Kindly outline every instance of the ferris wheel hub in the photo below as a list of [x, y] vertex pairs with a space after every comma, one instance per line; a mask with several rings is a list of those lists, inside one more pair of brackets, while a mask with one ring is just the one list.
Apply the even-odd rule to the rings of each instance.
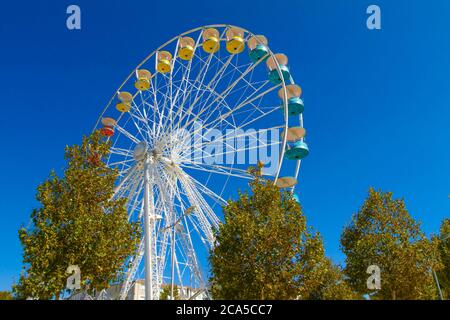
[[142, 141], [138, 143], [134, 149], [133, 157], [136, 161], [140, 161], [144, 160], [146, 153], [147, 155], [148, 146], [146, 142], [144, 141]]

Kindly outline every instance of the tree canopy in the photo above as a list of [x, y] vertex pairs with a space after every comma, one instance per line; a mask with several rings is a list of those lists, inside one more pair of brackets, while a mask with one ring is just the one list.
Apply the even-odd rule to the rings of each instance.
[[14, 287], [14, 292], [18, 299], [32, 298], [45, 299], [58, 298], [65, 289], [68, 276], [66, 272], [69, 265], [77, 265], [81, 271], [81, 289], [87, 291], [102, 290], [121, 277], [121, 271], [129, 256], [135, 252], [140, 235], [139, 223], [128, 222], [125, 198], [112, 198], [117, 171], [105, 165], [105, 159], [109, 156], [110, 143], [103, 140], [99, 132], [83, 138], [81, 145], [67, 146], [65, 152], [65, 158], [68, 163], [63, 176], [59, 178], [53, 170], [48, 179], [38, 186], [36, 198], [40, 204], [39, 208], [33, 210], [31, 217], [31, 227], [19, 229], [19, 236], [23, 249], [23, 271], [19, 281]]
[[271, 182], [260, 177], [259, 170], [252, 170], [254, 178], [250, 183], [250, 192], [239, 192], [239, 198], [234, 201], [230, 200], [224, 208], [224, 221], [215, 232], [216, 244], [211, 252], [210, 259], [212, 269], [211, 286], [212, 295], [216, 299], [342, 299], [354, 297], [339, 271], [325, 256], [321, 236], [308, 228], [301, 207], [288, 192], [282, 191]]
[[[441, 267], [437, 253], [437, 242], [428, 240], [420, 229], [420, 224], [414, 220], [408, 212], [403, 199], [393, 199], [392, 193], [370, 189], [368, 196], [359, 211], [353, 216], [352, 221], [344, 230], [341, 237], [341, 245], [346, 258], [345, 273], [353, 289], [361, 294], [371, 294], [372, 299], [432, 299], [437, 297], [436, 287], [431, 272], [432, 268], [437, 270]], [[370, 275], [365, 272], [370, 265], [377, 265], [381, 271], [381, 290], [375, 292], [367, 288], [367, 279]]]
[[445, 299], [450, 299], [450, 218], [445, 218], [441, 225], [439, 237], [435, 240], [439, 242], [438, 246], [439, 254], [443, 266], [442, 270], [438, 271], [437, 274], [442, 291]]
[[7, 291], [0, 291], [0, 300], [13, 300], [13, 294], [12, 296], [11, 292]]

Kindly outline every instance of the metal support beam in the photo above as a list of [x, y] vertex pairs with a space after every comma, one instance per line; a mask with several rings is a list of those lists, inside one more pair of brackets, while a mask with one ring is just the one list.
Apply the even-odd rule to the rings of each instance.
[[152, 263], [151, 259], [152, 257], [152, 230], [151, 226], [152, 222], [150, 215], [152, 214], [150, 211], [150, 181], [149, 164], [150, 160], [148, 156], [146, 156], [144, 166], [144, 226], [145, 248], [145, 255], [144, 253], [145, 261], [145, 300], [153, 300], [153, 281], [152, 274], [153, 276]]

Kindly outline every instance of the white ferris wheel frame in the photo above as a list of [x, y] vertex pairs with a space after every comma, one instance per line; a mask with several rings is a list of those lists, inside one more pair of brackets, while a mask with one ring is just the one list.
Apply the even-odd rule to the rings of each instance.
[[[175, 166], [172, 159], [161, 156], [157, 159], [146, 152], [145, 158], [139, 163], [129, 159], [121, 162], [109, 163], [110, 166], [122, 165], [122, 171], [119, 175], [114, 197], [127, 197], [130, 220], [134, 214], [139, 220], [144, 219], [144, 236], [139, 245], [136, 256], [130, 258], [125, 280], [120, 292], [120, 299], [125, 299], [135, 280], [142, 258], [145, 257], [145, 298], [150, 300], [159, 298], [163, 283], [164, 271], [166, 267], [166, 255], [171, 255], [171, 275], [172, 291], [176, 272], [183, 291], [183, 276], [182, 263], [177, 260], [176, 247], [185, 248], [184, 267], [188, 269], [189, 274], [197, 278], [198, 292], [202, 291], [207, 292], [207, 282], [199, 265], [191, 234], [195, 231], [203, 236], [202, 241], [210, 248], [214, 245], [213, 227], [217, 227], [220, 221], [202, 195], [214, 198], [219, 202], [226, 203], [221, 197], [226, 185], [222, 188], [222, 193], [218, 195], [205, 185], [189, 175], [179, 166]], [[192, 62], [196, 57], [195, 52], [201, 45], [202, 32], [210, 27], [224, 29], [219, 39], [222, 43], [225, 31], [230, 28], [239, 28], [245, 33], [245, 40], [255, 35], [244, 28], [225, 24], [215, 24], [192, 29], [172, 38], [148, 55], [129, 75], [119, 87], [111, 98], [98, 119], [94, 129], [99, 128], [101, 120], [111, 107], [121, 91], [136, 74], [139, 69], [153, 57], [155, 58], [155, 76], [159, 74], [156, 70], [156, 57], [159, 52], [176, 41], [176, 50], [173, 55], [172, 66], [169, 77], [170, 88], [168, 93], [171, 107], [173, 107], [172, 71], [178, 56], [177, 52], [181, 38], [200, 31], [194, 49], [194, 56], [189, 62], [186, 70], [188, 77], [185, 90], [188, 90], [189, 78]], [[283, 88], [284, 123], [276, 128], [284, 129], [280, 144], [281, 148], [274, 183], [278, 180], [282, 166], [286, 148], [289, 123], [287, 91], [285, 79], [281, 76], [282, 84], [274, 85], [269, 92], [264, 91], [259, 96], [251, 97], [252, 102], [278, 88]], [[226, 95], [230, 93], [237, 84], [262, 61], [250, 64], [242, 74], [221, 93], [210, 105], [220, 99], [225, 102]], [[141, 112], [134, 99], [141, 94], [142, 106], [146, 105], [139, 89], [133, 96], [133, 104], [130, 113], [135, 112], [128, 120], [133, 122], [147, 119], [152, 115]], [[233, 168], [216, 166], [209, 168], [209, 174], [222, 174], [239, 178], [249, 178], [244, 173]], [[130, 140], [136, 145], [142, 141], [129, 132], [119, 124], [124, 112], [117, 119], [116, 131]], [[132, 159], [130, 149], [116, 148], [112, 145], [111, 152]], [[153, 128], [152, 135], [160, 134], [168, 122], [160, 120], [159, 126]], [[157, 84], [152, 82], [151, 87], [155, 97], [155, 108], [160, 110], [156, 95], [161, 93], [158, 89]], [[222, 66], [217, 76], [230, 65], [234, 55], [230, 53], [230, 58]], [[301, 160], [297, 160], [293, 177], [297, 179], [300, 169]], [[181, 223], [184, 228], [192, 227], [200, 230], [181, 230], [177, 238], [177, 226]], [[182, 82], [176, 90], [176, 96], [187, 93], [181, 89]], [[160, 161], [165, 167], [173, 166], [170, 172], [159, 168]], [[275, 55], [267, 44], [268, 54], [275, 61]], [[156, 182], [164, 185], [166, 190], [154, 188]], [[303, 128], [303, 114], [298, 115], [299, 125]], [[162, 227], [156, 228], [162, 218], [167, 220]], [[185, 214], [191, 208], [197, 221], [194, 224], [191, 212]], [[280, 65], [276, 62], [276, 71], [282, 75]], [[196, 169], [195, 164], [191, 163], [187, 168]], [[158, 256], [158, 241], [160, 246], [159, 251], [165, 255]], [[185, 99], [177, 112], [183, 110]], [[227, 112], [228, 116], [240, 105]], [[175, 206], [184, 214], [178, 215]], [[164, 212], [159, 215], [155, 207]], [[210, 94], [217, 94], [212, 87]], [[195, 97], [194, 106], [200, 98]], [[291, 75], [290, 83], [295, 84]], [[291, 186], [290, 191], [294, 191], [295, 186]], [[212, 59], [214, 52], [208, 55]], [[182, 199], [183, 195], [189, 202]], [[192, 103], [188, 108], [193, 109]], [[209, 68], [210, 60], [206, 68]], [[245, 103], [249, 103], [248, 97]], [[174, 203], [178, 198], [178, 204]], [[141, 135], [145, 137], [145, 132]]]

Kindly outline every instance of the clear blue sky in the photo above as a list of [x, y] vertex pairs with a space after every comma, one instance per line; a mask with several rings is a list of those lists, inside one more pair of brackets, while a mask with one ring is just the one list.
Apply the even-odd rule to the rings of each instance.
[[[311, 154], [302, 165], [300, 194], [309, 223], [323, 234], [328, 255], [338, 262], [344, 261], [339, 249], [339, 237], [343, 227], [360, 206], [370, 186], [393, 191], [396, 197], [404, 197], [411, 214], [421, 221], [428, 235], [437, 231], [443, 218], [450, 216], [450, 147], [450, 2], [446, 0], [420, 1], [403, 0], [387, 1], [376, 0], [218, 1], [64, 1], [2, 2], [0, 9], [0, 93], [1, 101], [0, 128], [2, 139], [0, 163], [0, 289], [9, 289], [13, 280], [18, 278], [21, 266], [21, 251], [16, 229], [28, 222], [31, 209], [37, 205], [34, 198], [36, 186], [46, 178], [51, 168], [63, 168], [63, 150], [65, 145], [79, 142], [82, 135], [91, 131], [99, 114], [114, 91], [136, 64], [163, 42], [184, 31], [199, 26], [216, 23], [230, 23], [267, 36], [274, 51], [282, 51], [288, 55], [296, 80], [303, 88], [308, 107], [305, 117]], [[66, 9], [69, 4], [78, 4], [82, 11], [82, 31], [68, 31], [65, 26]], [[366, 27], [366, 8], [371, 4], [378, 4], [382, 11], [382, 31], [369, 31]]]

